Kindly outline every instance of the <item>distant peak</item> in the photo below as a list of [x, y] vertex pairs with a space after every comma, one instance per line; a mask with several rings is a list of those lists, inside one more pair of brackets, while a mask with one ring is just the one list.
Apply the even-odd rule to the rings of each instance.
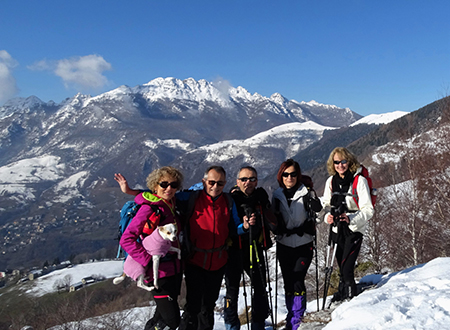
[[288, 99], [287, 99], [279, 93], [273, 93], [270, 98], [273, 102], [281, 104], [285, 104], [285, 103], [289, 102]]
[[13, 107], [28, 108], [32, 108], [40, 105], [44, 105], [45, 103], [37, 97], [35, 96], [30, 96], [26, 98], [20, 97], [19, 97], [8, 100], [4, 105], [4, 107]]

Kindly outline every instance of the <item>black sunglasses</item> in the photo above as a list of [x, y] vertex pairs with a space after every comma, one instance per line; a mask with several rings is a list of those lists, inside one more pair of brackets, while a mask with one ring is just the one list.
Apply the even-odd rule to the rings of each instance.
[[291, 173], [287, 172], [283, 172], [282, 174], [283, 175], [281, 176], [286, 178], [290, 176], [293, 177], [297, 177], [297, 172], [289, 172]]
[[222, 181], [217, 181], [211, 180], [207, 180], [207, 182], [210, 186], [214, 186], [216, 184], [219, 186], [223, 186], [226, 184]]
[[245, 183], [245, 182], [249, 181], [252, 182], [256, 182], [257, 180], [257, 178], [255, 177], [246, 178], [248, 177], [241, 177], [243, 178], [238, 178], [238, 180], [239, 180]]
[[335, 160], [332, 162], [336, 165], [340, 164], [340, 163], [344, 165], [345, 164], [347, 163], [347, 160], [344, 159], [340, 161]]
[[158, 183], [159, 186], [164, 189], [168, 188], [169, 186], [175, 189], [179, 187], [179, 183], [177, 181], [173, 182], [169, 182], [165, 181]]

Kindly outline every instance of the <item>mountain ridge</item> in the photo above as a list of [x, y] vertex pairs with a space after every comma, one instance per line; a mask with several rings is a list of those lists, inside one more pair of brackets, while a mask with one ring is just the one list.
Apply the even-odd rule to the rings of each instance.
[[[46, 103], [34, 97], [7, 102], [0, 110], [0, 175], [7, 178], [12, 170], [23, 176], [20, 183], [0, 179], [0, 230], [6, 237], [2, 242], [0, 268], [12, 262], [18, 264], [45, 257], [52, 252], [52, 246], [63, 252], [66, 259], [72, 250], [82, 254], [113, 249], [118, 209], [128, 197], [121, 194], [112, 178], [115, 172], [123, 172], [132, 185], [144, 183], [147, 175], [155, 168], [164, 165], [178, 166], [185, 174], [185, 187], [201, 180], [204, 169], [213, 163], [221, 163], [227, 170], [229, 177], [227, 189], [233, 184], [235, 172], [244, 164], [251, 164], [258, 168], [261, 186], [267, 184], [268, 192], [273, 188], [273, 169], [285, 159], [296, 155], [342, 126], [347, 127], [361, 117], [350, 110], [318, 103], [290, 101], [276, 93], [269, 98], [250, 93], [241, 87], [230, 89], [228, 85], [217, 86], [204, 80], [198, 82], [192, 79], [183, 81], [173, 78], [157, 78], [146, 84], [131, 88], [124, 86], [94, 97], [78, 94], [57, 104], [51, 101]], [[50, 178], [48, 172], [36, 166], [44, 159], [51, 162], [56, 170]], [[29, 229], [19, 235], [12, 223], [26, 223]], [[239, 96], [230, 97], [223, 103], [224, 90]], [[63, 249], [61, 243], [65, 238], [69, 243]], [[334, 142], [343, 141], [336, 135]], [[188, 98], [194, 92], [196, 97]]]

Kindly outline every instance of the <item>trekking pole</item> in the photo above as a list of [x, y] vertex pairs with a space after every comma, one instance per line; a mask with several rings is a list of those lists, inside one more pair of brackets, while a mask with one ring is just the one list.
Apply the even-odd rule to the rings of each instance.
[[264, 255], [261, 257], [265, 258], [265, 262], [266, 268], [265, 266], [266, 274], [266, 281], [268, 289], [268, 300], [270, 307], [270, 313], [272, 325], [273, 329], [274, 327], [273, 304], [272, 297], [272, 291], [270, 277], [270, 271], [268, 261], [267, 250], [267, 246], [266, 235], [265, 230], [264, 217], [261, 205], [259, 205], [259, 212], [261, 221], [262, 233], [263, 237]]
[[[248, 330], [250, 330], [250, 325], [248, 311], [247, 294], [246, 289], [245, 274], [245, 270], [243, 262], [243, 258], [242, 253], [239, 253], [240, 266], [242, 274], [243, 290], [243, 294], [245, 306], [245, 310], [246, 316], [247, 326]], [[242, 244], [241, 237], [239, 237], [239, 249], [242, 250]]]
[[244, 268], [242, 268], [242, 269], [242, 273], [243, 289], [243, 293], [245, 305], [246, 318], [247, 322], [247, 326], [248, 330], [250, 330], [249, 316], [248, 313], [247, 295], [246, 290], [245, 273]]
[[275, 256], [276, 254], [275, 263], [275, 320], [274, 329], [276, 330], [277, 328], [277, 306], [278, 306], [277, 302], [278, 298], [277, 294], [278, 282], [278, 265], [277, 246], [277, 242], [274, 243], [276, 244], [275, 251]]
[[[275, 326], [274, 324], [273, 313], [272, 292], [272, 288], [270, 285], [270, 278], [269, 263], [267, 259], [267, 250], [264, 250], [265, 254], [266, 262], [266, 277], [267, 275], [266, 284], [268, 290], [266, 294], [270, 311], [270, 319], [272, 323], [272, 328], [276, 327]], [[261, 280], [264, 280], [263, 275], [261, 270], [261, 266], [259, 266], [259, 271], [261, 275]], [[264, 266], [264, 261], [263, 264]]]
[[251, 303], [252, 311], [253, 313], [254, 299], [254, 292], [253, 273], [253, 241], [252, 237], [253, 233], [253, 226], [250, 225], [249, 228], [249, 238], [250, 256], [249, 275], [251, 283]]
[[273, 329], [277, 330], [276, 329], [276, 325], [274, 323], [273, 306], [273, 302], [271, 293], [272, 291], [270, 277], [270, 272], [267, 254], [267, 250], [264, 250], [265, 254], [266, 261], [266, 265], [267, 279], [269, 296], [270, 308], [270, 312], [272, 325]]
[[317, 311], [319, 311], [320, 310], [319, 305], [319, 282], [318, 263], [318, 258], [317, 239], [317, 231], [316, 234], [314, 237], [314, 246], [315, 254], [316, 272], [316, 293], [317, 307]]
[[316, 293], [317, 307], [317, 311], [321, 310], [320, 309], [319, 304], [319, 281], [318, 260], [317, 235], [316, 217], [316, 213], [313, 208], [312, 204], [312, 200], [313, 198], [317, 198], [317, 196], [314, 190], [310, 189], [308, 191], [309, 197], [307, 205], [308, 213], [308, 221], [313, 221], [314, 229], [314, 235], [313, 248], [315, 252], [316, 280]]
[[[332, 225], [330, 225], [330, 232], [328, 241], [327, 258], [326, 260], [325, 275], [324, 289], [323, 298], [322, 310], [326, 309], [325, 308], [326, 300], [329, 287], [331, 279], [331, 275], [333, 270], [333, 266], [336, 250], [336, 246], [332, 240], [331, 236], [332, 232]], [[330, 253], [332, 242], [333, 244], [333, 250], [332, 254], [331, 261], [330, 263]]]

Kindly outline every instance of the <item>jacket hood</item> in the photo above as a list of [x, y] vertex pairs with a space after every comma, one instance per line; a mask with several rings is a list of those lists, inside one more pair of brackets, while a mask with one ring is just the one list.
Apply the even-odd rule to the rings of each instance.
[[138, 204], [142, 204], [150, 202], [155, 203], [162, 201], [162, 198], [153, 194], [150, 192], [143, 192], [135, 197], [135, 202]]

